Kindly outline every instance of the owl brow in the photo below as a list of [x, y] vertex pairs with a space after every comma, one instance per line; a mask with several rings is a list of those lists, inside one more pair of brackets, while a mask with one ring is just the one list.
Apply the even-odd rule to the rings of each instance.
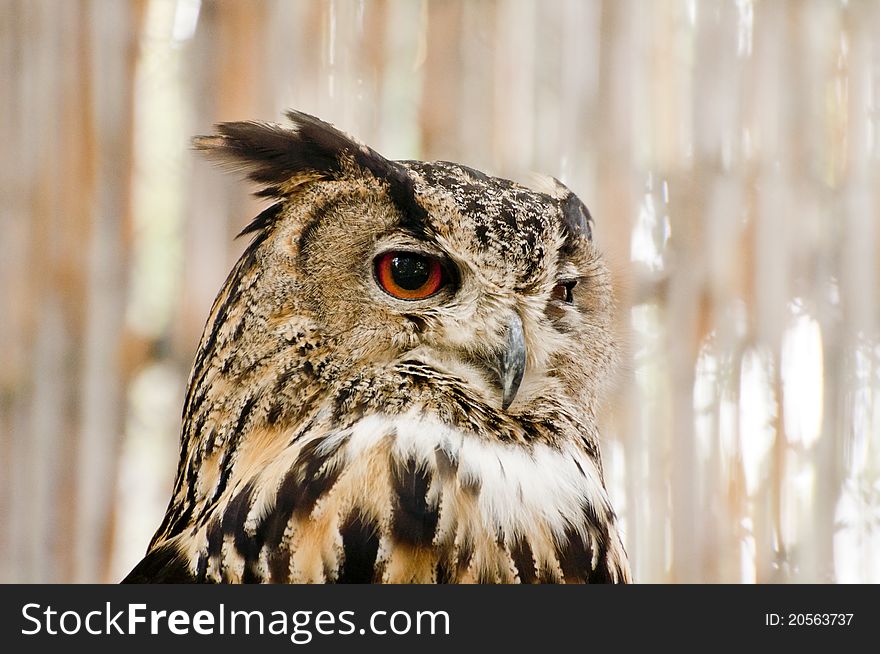
[[405, 181], [399, 180], [388, 180], [391, 198], [400, 213], [400, 218], [398, 222], [398, 228], [420, 240], [428, 240], [428, 214], [426, 209], [419, 204], [415, 196], [414, 183], [404, 172]]
[[399, 222], [392, 227], [389, 233], [402, 233], [420, 243], [429, 244], [434, 243], [429, 234], [425, 223], [421, 222], [414, 222], [404, 215]]
[[[298, 112], [288, 112], [288, 118], [298, 126], [303, 140], [312, 144], [326, 142], [320, 149], [336, 153], [336, 165], [327, 165], [331, 179], [338, 179], [340, 172], [344, 171], [343, 161], [347, 156], [359, 168], [387, 184], [389, 196], [401, 214], [401, 225], [411, 232], [424, 235], [427, 221], [427, 211], [416, 201], [414, 181], [403, 166], [396, 162], [387, 159], [371, 148], [360, 144], [344, 133], [312, 116]], [[308, 127], [309, 133], [302, 133]]]

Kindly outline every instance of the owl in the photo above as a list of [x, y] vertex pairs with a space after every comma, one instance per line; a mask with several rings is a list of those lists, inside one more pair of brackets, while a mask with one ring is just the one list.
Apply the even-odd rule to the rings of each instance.
[[274, 202], [241, 232], [253, 237], [216, 298], [194, 361], [185, 398], [178, 469], [170, 503], [144, 557], [125, 582], [458, 583], [564, 583], [629, 582], [628, 562], [604, 481], [597, 424], [602, 389], [615, 364], [618, 348], [612, 327], [614, 300], [608, 270], [592, 240], [593, 220], [583, 203], [559, 181], [548, 180], [539, 191], [450, 162], [391, 161], [325, 122], [304, 113], [289, 112], [290, 127], [258, 122], [222, 123], [211, 136], [195, 137], [195, 148], [260, 185], [257, 194]]

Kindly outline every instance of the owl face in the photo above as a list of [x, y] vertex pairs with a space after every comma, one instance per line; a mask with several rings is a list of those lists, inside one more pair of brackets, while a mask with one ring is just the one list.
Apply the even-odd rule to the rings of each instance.
[[[591, 240], [592, 226], [588, 211], [577, 197], [553, 179], [542, 192], [448, 162], [391, 162], [339, 132], [338, 140], [326, 144], [317, 164], [294, 163], [275, 176], [285, 182], [271, 191], [286, 200], [263, 230], [263, 293], [277, 308], [282, 321], [285, 307], [298, 316], [307, 308], [330, 356], [334, 383], [384, 383], [393, 368], [407, 362], [428, 366], [460, 390], [485, 403], [487, 409], [514, 415], [565, 399], [592, 411], [598, 384], [612, 360], [614, 348], [610, 328], [612, 305], [608, 274]], [[250, 168], [251, 176], [265, 184], [269, 172], [253, 162], [256, 134], [300, 140], [312, 125], [298, 119], [299, 133], [265, 125], [252, 125], [253, 135], [231, 134], [201, 145]]]

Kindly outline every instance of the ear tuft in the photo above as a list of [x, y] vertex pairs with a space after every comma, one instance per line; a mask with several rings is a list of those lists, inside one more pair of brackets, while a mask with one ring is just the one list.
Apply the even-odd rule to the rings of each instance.
[[216, 134], [194, 137], [193, 147], [230, 170], [244, 172], [247, 177], [264, 187], [256, 194], [269, 197], [284, 197], [295, 187], [311, 181], [339, 179], [345, 172], [345, 163], [354, 164], [378, 177], [386, 177], [397, 167], [377, 153], [331, 125], [311, 115], [290, 111], [287, 116], [293, 124], [291, 128], [272, 123], [250, 121], [221, 123], [216, 126]]

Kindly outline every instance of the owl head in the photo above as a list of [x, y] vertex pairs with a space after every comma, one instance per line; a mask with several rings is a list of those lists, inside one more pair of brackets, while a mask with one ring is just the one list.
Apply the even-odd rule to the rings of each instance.
[[520, 435], [525, 416], [535, 424], [558, 413], [592, 416], [603, 381], [616, 356], [611, 327], [613, 300], [608, 272], [592, 240], [592, 218], [583, 203], [557, 180], [548, 180], [539, 191], [450, 162], [391, 161], [316, 117], [290, 111], [291, 127], [255, 122], [222, 123], [214, 135], [195, 138], [195, 147], [227, 166], [243, 172], [261, 187], [257, 194], [277, 201], [242, 232], [255, 236], [216, 302], [193, 374], [212, 368], [246, 375], [270, 358], [275, 371], [288, 371], [284, 389], [277, 379], [248, 379], [249, 388], [265, 386], [253, 399], [279, 418], [289, 410], [273, 406], [272, 394], [286, 393], [296, 380], [308, 377], [299, 394], [329, 389], [340, 409], [405, 408], [416, 404], [453, 421], [470, 412]]
[[129, 579], [324, 581], [628, 581], [625, 553], [603, 479], [596, 421], [596, 400], [615, 358], [610, 277], [592, 240], [592, 219], [582, 202], [555, 179], [535, 190], [449, 162], [391, 161], [324, 122], [303, 113], [289, 113], [290, 127], [254, 122], [220, 123], [215, 134], [195, 139], [196, 148], [248, 176], [273, 203], [242, 231], [253, 237], [214, 302], [193, 366], [185, 400], [178, 471], [169, 507], [144, 559]]

